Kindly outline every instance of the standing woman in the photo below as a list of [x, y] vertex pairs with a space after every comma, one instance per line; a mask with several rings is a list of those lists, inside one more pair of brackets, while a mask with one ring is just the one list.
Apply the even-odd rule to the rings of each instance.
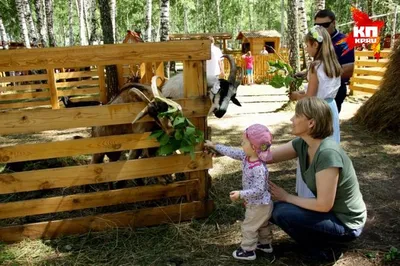
[[351, 160], [336, 141], [329, 137], [333, 131], [331, 109], [327, 102], [316, 97], [305, 97], [297, 102], [295, 114], [292, 118], [292, 134], [298, 137], [288, 143], [271, 150], [272, 159], [267, 163], [274, 163], [298, 158], [302, 176], [307, 186], [314, 194], [316, 198], [306, 198], [290, 194], [270, 181], [270, 191], [273, 199], [277, 200], [274, 204], [274, 208], [271, 221], [280, 227], [292, 238], [304, 247], [308, 247], [324, 256], [329, 256], [332, 252], [321, 249], [327, 247], [333, 247], [335, 243], [345, 243], [353, 240], [360, 236], [367, 218], [366, 207], [359, 186], [356, 173]]

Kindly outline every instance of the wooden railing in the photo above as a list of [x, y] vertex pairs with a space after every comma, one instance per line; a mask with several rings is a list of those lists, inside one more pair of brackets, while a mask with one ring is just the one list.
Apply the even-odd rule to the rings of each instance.
[[[2, 200], [0, 204], [0, 241], [11, 242], [18, 241], [24, 238], [52, 238], [69, 234], [78, 234], [92, 230], [96, 231], [116, 227], [129, 226], [133, 227], [160, 224], [207, 216], [212, 209], [213, 204], [208, 198], [209, 181], [207, 177], [207, 171], [212, 165], [211, 157], [203, 155], [199, 146], [194, 160], [183, 154], [115, 162], [73, 166], [0, 174], [0, 196]], [[3, 51], [0, 63], [0, 72], [39, 69], [46, 69], [48, 74], [38, 74], [35, 78], [48, 81], [44, 86], [49, 89], [47, 96], [54, 107], [58, 104], [57, 97], [59, 92], [56, 85], [60, 80], [72, 77], [65, 73], [56, 77], [55, 68], [69, 67], [78, 68], [86, 66], [96, 66], [96, 70], [87, 71], [86, 75], [97, 75], [96, 82], [104, 86], [104, 66], [110, 64], [128, 65], [134, 62], [156, 62], [177, 60], [184, 62], [184, 70], [185, 98], [176, 101], [182, 105], [184, 114], [207, 136], [207, 114], [211, 104], [206, 96], [205, 61], [210, 58], [210, 41], [186, 41], [186, 42], [107, 45], [100, 46]], [[132, 120], [145, 105], [144, 102], [63, 109], [12, 110], [0, 112], [0, 136], [17, 134], [19, 139], [33, 139], [32, 133], [51, 130], [55, 131], [85, 127], [126, 124], [130, 124]], [[33, 143], [21, 143], [11, 146], [7, 143], [0, 148], [0, 163], [8, 163], [69, 157], [106, 152], [159, 147], [157, 141], [148, 138], [151, 132], [82, 139], [67, 139], [49, 142], [41, 139], [34, 139]], [[84, 193], [83, 185], [153, 177], [186, 172], [188, 179], [165, 185], [154, 185]], [[143, 205], [117, 212], [99, 214], [92, 208], [167, 199], [171, 199], [167, 205], [147, 208]], [[69, 216], [72, 211], [85, 210], [84, 215]], [[31, 217], [29, 224], [23, 222], [26, 216]], [[153, 121], [146, 116], [141, 122]], [[30, 197], [24, 201], [21, 193]], [[61, 189], [67, 189], [68, 193], [60, 193]], [[42, 197], [43, 192], [49, 195], [50, 190], [50, 197]], [[73, 77], [83, 77], [81, 72]], [[24, 81], [19, 76], [18, 82]], [[42, 83], [40, 89], [44, 88]]]
[[350, 87], [349, 85], [351, 91], [358, 91], [370, 93], [375, 93], [379, 88], [380, 83], [383, 75], [386, 70], [386, 66], [388, 62], [388, 57], [391, 51], [386, 49], [381, 51], [381, 59], [378, 60], [374, 58], [374, 55], [372, 51], [355, 51], [355, 59], [354, 72], [352, 77], [350, 80]]

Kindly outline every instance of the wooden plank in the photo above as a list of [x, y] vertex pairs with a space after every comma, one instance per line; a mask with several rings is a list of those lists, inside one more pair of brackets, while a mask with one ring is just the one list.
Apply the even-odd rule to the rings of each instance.
[[0, 87], [0, 91], [6, 91], [29, 90], [43, 89], [47, 89], [49, 88], [49, 84], [27, 84], [29, 85], [24, 85], [10, 86]]
[[35, 92], [21, 93], [3, 94], [0, 95], [0, 100], [9, 100], [26, 99], [30, 99], [43, 98], [50, 97], [50, 95], [49, 91], [45, 91], [47, 92]]
[[101, 65], [124, 64], [132, 62], [180, 61], [187, 60], [206, 60], [211, 58], [211, 42], [208, 40], [195, 41], [144, 43], [138, 43], [134, 45], [128, 44], [114, 44], [104, 45], [63, 47], [20, 50], [10, 50], [2, 51], [2, 59], [0, 62], [0, 71], [25, 70], [33, 69], [38, 67], [45, 68], [60, 68], [68, 66], [73, 67], [82, 67], [90, 65]]
[[72, 72], [56, 73], [55, 75], [56, 79], [67, 79], [71, 78], [88, 77], [98, 77], [98, 71], [80, 71], [76, 72]]
[[353, 77], [352, 76], [351, 81], [353, 84], [356, 83], [366, 84], [375, 85], [380, 85], [382, 79], [378, 77], [379, 78], [375, 78], [371, 76], [361, 77], [361, 76], [359, 77]]
[[375, 68], [355, 68], [354, 71], [353, 75], [358, 75], [358, 74], [362, 75], [379, 76], [383, 76], [386, 70], [385, 68], [373, 69]]
[[9, 243], [21, 241], [27, 238], [32, 239], [45, 239], [61, 237], [66, 235], [81, 234], [91, 231], [101, 231], [113, 229], [113, 228], [128, 227], [134, 228], [148, 226], [152, 226], [167, 223], [178, 223], [196, 218], [202, 218], [206, 217], [213, 211], [214, 207], [213, 201], [200, 202], [196, 201], [189, 203], [185, 203], [160, 207], [150, 208], [98, 215], [60, 220], [21, 225], [12, 226], [0, 228], [0, 241]]
[[[355, 52], [355, 56], [357, 57], [361, 56], [374, 57], [374, 53], [375, 52], [366, 50], [360, 51], [356, 50]], [[387, 50], [381, 50], [380, 52], [380, 56], [383, 58], [388, 57], [390, 54], [391, 50], [389, 49]], [[374, 60], [376, 60], [375, 58]]]
[[190, 195], [194, 194], [198, 189], [198, 180], [189, 180], [174, 183], [167, 185], [156, 185], [136, 187], [98, 192], [46, 198], [4, 203], [0, 203], [0, 219], [20, 217], [43, 214], [54, 213], [92, 208], [122, 204], [133, 203], [175, 197]]
[[50, 100], [52, 108], [53, 109], [58, 109], [61, 107], [59, 106], [58, 93], [57, 88], [55, 75], [54, 70], [53, 68], [49, 68], [47, 69], [48, 77], [48, 81], [50, 89]]
[[4, 163], [53, 158], [79, 155], [83, 154], [87, 154], [117, 151], [158, 147], [159, 143], [153, 138], [149, 138], [150, 132], [140, 134], [129, 134], [83, 139], [59, 141], [53, 142], [29, 144], [23, 144], [11, 146], [0, 147], [0, 162]]
[[56, 188], [68, 187], [108, 182], [166, 175], [176, 173], [183, 173], [208, 169], [212, 167], [212, 161], [211, 157], [201, 153], [196, 153], [196, 159], [192, 161], [190, 155], [175, 155], [124, 161], [112, 162], [100, 164], [92, 164], [80, 166], [75, 166], [31, 171], [0, 174], [0, 194], [4, 194]]
[[[185, 90], [184, 97], [193, 97], [206, 96], [207, 92], [207, 85], [205, 71], [205, 63], [202, 61], [183, 61], [184, 85]], [[207, 175], [207, 171], [197, 171], [189, 174], [190, 179], [195, 179], [199, 180], [200, 184], [200, 188], [198, 192], [198, 197], [201, 201], [207, 199], [208, 193]], [[207, 122], [206, 117], [202, 118], [195, 118], [191, 119], [198, 128], [200, 130], [204, 132], [206, 139], [207, 137]], [[207, 102], [211, 105], [210, 101]], [[202, 148], [200, 145], [200, 149]]]
[[99, 87], [100, 101], [104, 104], [106, 104], [108, 102], [107, 97], [107, 91], [105, 81], [105, 66], [103, 65], [98, 65]]
[[0, 83], [5, 82], [17, 82], [32, 81], [36, 81], [47, 80], [48, 76], [47, 74], [39, 74], [35, 75], [30, 75], [14, 76], [0, 77]]
[[0, 109], [7, 109], [20, 108], [24, 108], [42, 106], [51, 106], [50, 100], [45, 100], [47, 101], [41, 101], [27, 102], [23, 102], [4, 104], [0, 104]]
[[[69, 128], [84, 127], [107, 125], [126, 124], [131, 123], [133, 119], [146, 105], [142, 102], [136, 103], [95, 106], [72, 108], [67, 108], [59, 110], [27, 110], [11, 111], [4, 113], [0, 113], [0, 135], [18, 133], [27, 133], [38, 132], [46, 130], [65, 129]], [[207, 116], [210, 105], [210, 100], [206, 98], [198, 98], [196, 99], [181, 99], [176, 101], [181, 105], [185, 116], [190, 117], [203, 117]], [[153, 121], [148, 115], [141, 120], [141, 122]]]
[[86, 80], [75, 81], [65, 82], [57, 82], [56, 84], [58, 88], [63, 87], [74, 87], [90, 85], [97, 85], [99, 84], [99, 80], [94, 80], [88, 79]]
[[364, 85], [351, 85], [349, 86], [350, 90], [365, 92], [369, 93], [373, 93], [371, 94], [375, 93], [378, 89], [378, 87], [375, 88], [367, 87]]
[[378, 60], [380, 61], [372, 60], [356, 60], [355, 62], [355, 66], [363, 66], [380, 67], [386, 67], [388, 62], [387, 60]]
[[94, 94], [98, 94], [99, 92], [99, 87], [92, 87], [90, 88], [74, 89], [62, 90], [58, 90], [58, 96], [66, 96], [81, 95]]

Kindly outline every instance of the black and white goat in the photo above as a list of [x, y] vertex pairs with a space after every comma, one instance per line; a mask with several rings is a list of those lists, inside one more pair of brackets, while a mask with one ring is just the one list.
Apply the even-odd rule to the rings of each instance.
[[[216, 117], [220, 118], [224, 116], [227, 110], [230, 100], [237, 106], [241, 106], [240, 102], [237, 100], [236, 95], [238, 86], [241, 84], [242, 76], [242, 71], [240, 67], [237, 67], [233, 59], [230, 55], [222, 55], [229, 60], [230, 66], [230, 72], [229, 76], [227, 80], [223, 79], [214, 79], [216, 80], [207, 84], [209, 92], [209, 96], [212, 102], [212, 105], [209, 113], [213, 113]], [[183, 75], [182, 73], [174, 76], [167, 81], [162, 88], [162, 94], [166, 97], [174, 99], [184, 98]], [[237, 72], [239, 72], [239, 78], [237, 78]]]
[[60, 99], [60, 101], [62, 101], [66, 109], [67, 108], [77, 107], [92, 106], [97, 106], [103, 104], [99, 101], [87, 101], [73, 102], [66, 96], [62, 96]]

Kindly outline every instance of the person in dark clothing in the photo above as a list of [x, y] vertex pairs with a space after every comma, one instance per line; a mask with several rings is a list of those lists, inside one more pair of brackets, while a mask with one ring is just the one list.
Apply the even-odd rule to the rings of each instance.
[[319, 25], [324, 27], [328, 32], [331, 36], [331, 39], [339, 62], [343, 69], [343, 73], [341, 76], [341, 84], [335, 99], [339, 113], [341, 110], [341, 106], [346, 96], [347, 90], [346, 84], [353, 75], [354, 67], [354, 49], [343, 55], [343, 52], [349, 48], [346, 42], [339, 43], [339, 41], [345, 38], [345, 34], [339, 32], [336, 28], [336, 24], [335, 15], [332, 11], [328, 9], [318, 11], [314, 18], [314, 25]]

